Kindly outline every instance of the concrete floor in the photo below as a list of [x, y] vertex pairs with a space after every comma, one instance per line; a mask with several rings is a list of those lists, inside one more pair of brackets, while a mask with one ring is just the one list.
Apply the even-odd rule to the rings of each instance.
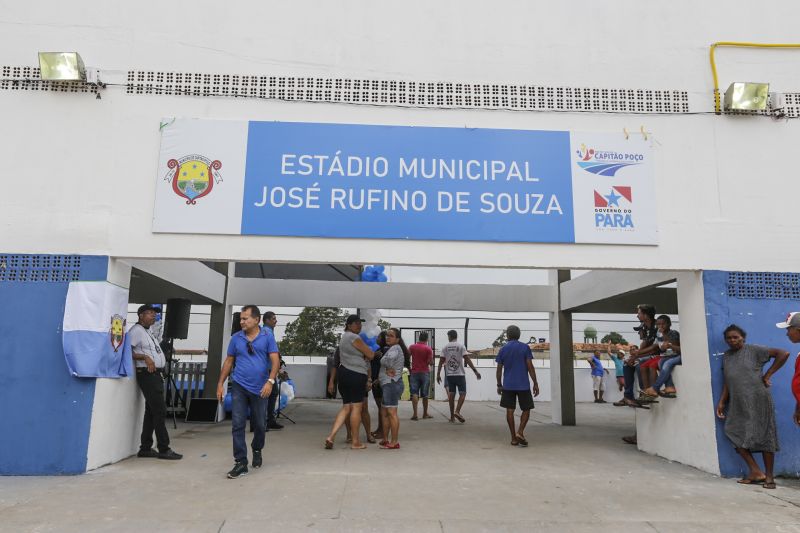
[[0, 531], [184, 531], [188, 532], [293, 531], [412, 531], [416, 532], [539, 531], [691, 532], [696, 531], [800, 531], [800, 481], [778, 479], [778, 490], [749, 487], [638, 451], [619, 439], [632, 431], [633, 410], [606, 405], [578, 404], [578, 427], [560, 427], [549, 424], [549, 404], [538, 403], [526, 433], [532, 445], [526, 449], [510, 447], [503, 411], [494, 403], [468, 403], [463, 411], [467, 424], [449, 424], [445, 418], [446, 402], [432, 402], [433, 420], [410, 422], [410, 403], [401, 403], [401, 451], [380, 450], [375, 444], [360, 452], [347, 448], [341, 431], [334, 450], [327, 451], [321, 446], [340, 403], [333, 401], [297, 400], [286, 410], [299, 424], [268, 434], [264, 467], [239, 480], [227, 480], [225, 474], [232, 467], [230, 425], [183, 425], [171, 432], [174, 448], [186, 456], [179, 462], [132, 458], [77, 477], [0, 477]]

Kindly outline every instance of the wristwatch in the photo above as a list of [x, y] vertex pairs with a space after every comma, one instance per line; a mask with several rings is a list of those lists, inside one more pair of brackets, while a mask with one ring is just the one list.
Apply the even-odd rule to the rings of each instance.
[[267, 381], [270, 383], [274, 385], [275, 384], [275, 380], [273, 378], [269, 378]]

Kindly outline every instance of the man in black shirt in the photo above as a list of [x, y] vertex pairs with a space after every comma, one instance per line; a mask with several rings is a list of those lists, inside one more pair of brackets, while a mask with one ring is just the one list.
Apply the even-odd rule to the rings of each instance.
[[613, 405], [619, 406], [642, 407], [642, 404], [635, 399], [633, 389], [638, 369], [637, 361], [645, 357], [657, 354], [658, 348], [656, 341], [657, 331], [655, 323], [655, 316], [656, 312], [654, 306], [643, 304], [639, 304], [636, 310], [640, 325], [633, 329], [638, 330], [641, 342], [639, 346], [633, 345], [630, 351], [630, 356], [626, 359], [624, 369], [624, 379], [625, 383], [623, 399]]

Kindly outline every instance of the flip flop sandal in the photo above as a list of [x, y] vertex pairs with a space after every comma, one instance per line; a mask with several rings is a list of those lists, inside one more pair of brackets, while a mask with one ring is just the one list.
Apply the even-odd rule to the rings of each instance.
[[384, 447], [390, 443], [386, 440], [382, 440], [381, 442], [380, 440], [379, 446], [383, 448]]
[[360, 446], [351, 446], [351, 449], [354, 450], [360, 450], [367, 449], [367, 445], [362, 443], [361, 444]]
[[465, 418], [459, 414], [454, 414], [454, 416], [461, 424], [465, 423]]
[[633, 408], [649, 409], [650, 408], [646, 406], [635, 400], [628, 400], [630, 401], [625, 401], [623, 405]]
[[334, 442], [327, 439], [326, 439], [324, 443], [324, 447], [326, 450], [330, 450], [333, 449], [334, 445]]
[[516, 440], [512, 440], [510, 443], [511, 446], [515, 446], [516, 447], [520, 445], [519, 441], [515, 439]]
[[736, 481], [738, 484], [749, 485], [755, 485], [764, 484], [766, 479], [767, 478], [756, 479], [744, 478]]
[[431, 419], [434, 417], [431, 415], [425, 415], [424, 414], [423, 419]]
[[369, 437], [368, 435], [367, 439], [366, 439], [368, 443], [373, 444], [377, 442], [375, 438], [374, 439], [371, 435]]
[[412, 416], [409, 420], [416, 421], [420, 419], [416, 416]]
[[766, 489], [776, 489], [776, 485], [774, 481], [772, 482], [766, 482], [762, 484], [762, 487]]
[[517, 435], [517, 439], [521, 447], [526, 447], [528, 446], [528, 442], [524, 437]]

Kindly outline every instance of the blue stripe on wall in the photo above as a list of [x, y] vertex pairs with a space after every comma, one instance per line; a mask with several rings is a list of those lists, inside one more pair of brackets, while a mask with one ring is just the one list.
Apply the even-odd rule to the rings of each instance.
[[[0, 350], [0, 399], [5, 410], [0, 423], [0, 474], [9, 475], [77, 474], [85, 472], [95, 385], [95, 379], [72, 378], [68, 373], [62, 346], [62, 322], [68, 282], [0, 281]], [[81, 256], [80, 280], [104, 280], [107, 272], [107, 257]]]
[[[791, 477], [800, 477], [800, 431], [791, 419], [796, 404], [790, 388], [796, 354], [800, 345], [792, 345], [786, 337], [785, 331], [775, 327], [775, 323], [783, 320], [789, 311], [800, 311], [800, 300], [777, 298], [735, 298], [728, 295], [729, 272], [705, 271], [703, 275], [707, 320], [709, 354], [710, 360], [714, 406], [718, 402], [723, 386], [721, 353], [727, 349], [723, 336], [723, 330], [733, 322], [747, 331], [747, 342], [788, 350], [792, 355], [784, 367], [773, 377], [771, 390], [775, 403], [778, 434], [781, 449], [776, 455], [775, 474]], [[746, 467], [725, 435], [723, 423], [717, 419], [716, 433], [720, 470], [723, 476], [739, 476], [746, 474]], [[760, 463], [760, 454], [756, 455]]]

